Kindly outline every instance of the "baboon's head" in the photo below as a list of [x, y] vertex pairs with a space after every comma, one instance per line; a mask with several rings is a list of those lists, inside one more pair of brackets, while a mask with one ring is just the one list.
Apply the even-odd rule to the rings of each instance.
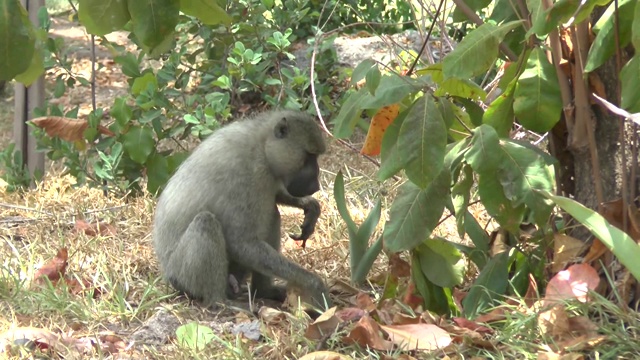
[[322, 132], [312, 117], [304, 113], [291, 111], [278, 113], [272, 119], [272, 134], [268, 137], [265, 148], [266, 156], [271, 170], [275, 176], [283, 181], [290, 194], [297, 197], [311, 195], [319, 189], [318, 174], [319, 176], [318, 156], [327, 151]]

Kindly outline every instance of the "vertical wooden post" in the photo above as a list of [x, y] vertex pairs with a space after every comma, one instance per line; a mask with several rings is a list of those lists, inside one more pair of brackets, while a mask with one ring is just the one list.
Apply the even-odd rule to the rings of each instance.
[[[29, 120], [33, 118], [34, 109], [43, 105], [45, 97], [44, 76], [42, 76], [28, 87], [16, 82], [15, 87], [15, 104], [14, 131], [13, 135], [17, 150], [22, 152], [24, 162], [32, 176], [37, 171], [44, 175], [44, 153], [35, 151], [37, 147], [36, 141], [26, 123]], [[24, 8], [28, 11], [30, 20], [36, 26], [40, 26], [37, 15], [39, 8], [45, 5], [44, 0], [20, 0]], [[34, 54], [34, 56], [39, 56], [39, 54]]]

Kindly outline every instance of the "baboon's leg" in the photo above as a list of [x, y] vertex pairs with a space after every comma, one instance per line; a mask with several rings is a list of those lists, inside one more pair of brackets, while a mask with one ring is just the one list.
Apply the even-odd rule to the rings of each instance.
[[[286, 297], [286, 287], [274, 285], [272, 277], [257, 271], [252, 271], [251, 289], [256, 297], [271, 299], [279, 301], [284, 301]], [[271, 222], [271, 226], [268, 237], [265, 240], [272, 248], [279, 252], [281, 247], [281, 221], [279, 212], [276, 207], [273, 219]]]
[[165, 269], [166, 278], [177, 289], [196, 299], [201, 300], [207, 305], [213, 305], [217, 302], [222, 302], [226, 297], [226, 293], [229, 287], [228, 270], [228, 262], [224, 237], [221, 225], [214, 215], [209, 212], [200, 212], [192, 221], [178, 242], [175, 250], [172, 254]]

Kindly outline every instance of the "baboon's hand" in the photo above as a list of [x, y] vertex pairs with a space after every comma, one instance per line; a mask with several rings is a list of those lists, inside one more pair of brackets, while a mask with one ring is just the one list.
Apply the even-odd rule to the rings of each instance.
[[301, 226], [301, 234], [299, 235], [289, 234], [290, 237], [295, 240], [302, 240], [302, 247], [304, 248], [306, 245], [306, 241], [313, 233], [315, 229], [316, 224], [321, 212], [321, 208], [319, 203], [316, 199], [309, 197], [307, 202], [303, 208], [305, 217]]

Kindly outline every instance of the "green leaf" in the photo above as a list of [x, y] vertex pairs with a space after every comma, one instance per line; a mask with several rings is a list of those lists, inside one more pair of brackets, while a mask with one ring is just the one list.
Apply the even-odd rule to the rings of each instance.
[[18, 0], [5, 0], [0, 3], [0, 50], [0, 80], [11, 80], [17, 75], [25, 72], [31, 65], [35, 50], [35, 31], [33, 26], [29, 20], [27, 13]]
[[391, 177], [401, 170], [408, 163], [408, 159], [403, 157], [398, 149], [397, 142], [401, 127], [408, 114], [413, 106], [413, 104], [408, 108], [401, 112], [386, 130], [384, 134], [381, 146], [381, 165], [377, 176], [380, 181], [383, 181]]
[[203, 24], [210, 25], [223, 24], [227, 25], [231, 23], [231, 18], [218, 4], [215, 0], [181, 0], [180, 5], [180, 10], [186, 14], [198, 18]]
[[78, 17], [81, 23], [85, 26], [88, 33], [101, 36], [123, 28], [131, 18], [127, 4], [127, 0], [79, 0], [78, 7]]
[[485, 101], [487, 93], [478, 85], [472, 81], [467, 79], [454, 78], [450, 78], [443, 81], [433, 94], [436, 96], [456, 96], [469, 99]]
[[121, 129], [124, 129], [127, 124], [129, 123], [133, 116], [133, 112], [131, 108], [127, 105], [125, 97], [119, 97], [115, 99], [113, 107], [111, 109], [111, 116], [114, 118]]
[[196, 117], [191, 114], [185, 114], [183, 117], [184, 121], [188, 124], [192, 124], [199, 125], [200, 123], [200, 122]]
[[455, 97], [455, 101], [463, 105], [465, 109], [465, 111], [468, 115], [472, 125], [472, 127], [477, 127], [483, 124], [482, 119], [484, 115], [484, 111], [482, 107], [481, 107], [475, 102], [467, 98]]
[[349, 137], [352, 133], [358, 121], [360, 120], [363, 108], [362, 105], [362, 101], [368, 94], [367, 89], [362, 88], [357, 91], [349, 95], [342, 106], [339, 113], [332, 121], [334, 125], [334, 136], [340, 139]]
[[382, 235], [369, 247], [361, 258], [357, 266], [352, 271], [352, 282], [356, 284], [362, 283], [371, 269], [375, 261], [382, 250], [383, 246], [383, 237]]
[[151, 89], [156, 90], [158, 87], [158, 81], [155, 75], [151, 72], [146, 72], [143, 76], [135, 78], [135, 79], [132, 85], [131, 90], [134, 95], [138, 95], [149, 88], [151, 84]]
[[450, 288], [462, 284], [466, 268], [465, 263], [459, 250], [446, 240], [434, 238], [423, 242], [420, 246], [415, 249], [419, 256], [422, 271], [429, 281], [440, 287], [446, 287]]
[[544, 14], [546, 25], [543, 30], [539, 30], [536, 34], [541, 37], [549, 33], [550, 31], [574, 18], [573, 23], [575, 24], [579, 23], [588, 17], [592, 13], [593, 9], [596, 5], [604, 6], [610, 2], [610, 0], [560, 0], [555, 2], [552, 8], [548, 9]]
[[409, 77], [401, 76], [393, 73], [384, 76], [380, 79], [380, 83], [376, 92], [375, 96], [367, 96], [363, 101], [361, 108], [364, 109], [378, 109], [385, 106], [398, 103], [405, 99], [408, 96], [419, 91], [430, 82], [423, 78], [414, 79]]
[[130, 53], [126, 53], [126, 54], [114, 57], [114, 61], [118, 64], [122, 66], [121, 67], [123, 74], [129, 77], [134, 78], [141, 76], [139, 68], [139, 63], [138, 59], [134, 54]]
[[152, 57], [155, 57], [171, 49], [175, 27], [178, 23], [180, 7], [180, 0], [136, 0], [134, 1], [128, 1], [128, 9], [131, 16], [132, 24], [132, 31], [140, 41], [144, 51]]
[[464, 165], [461, 173], [465, 176], [463, 179], [458, 181], [452, 188], [451, 194], [455, 217], [456, 217], [457, 228], [460, 238], [464, 238], [465, 230], [464, 222], [465, 220], [465, 216], [469, 204], [470, 192], [471, 188], [474, 183], [474, 180], [472, 168], [468, 165]]
[[375, 96], [376, 89], [377, 89], [380, 83], [381, 79], [381, 73], [377, 66], [375, 66], [370, 69], [367, 73], [365, 78], [366, 80], [366, 84], [367, 88], [372, 96]]
[[350, 84], [350, 86], [356, 85], [360, 80], [364, 79], [366, 75], [373, 67], [377, 67], [377, 62], [371, 59], [366, 59], [356, 66], [352, 73]]
[[123, 142], [125, 149], [129, 155], [130, 158], [137, 163], [144, 164], [149, 156], [155, 150], [155, 142], [152, 129], [145, 127], [132, 127], [127, 133], [123, 135]]
[[[531, 14], [531, 20], [532, 26], [529, 31], [538, 34], [545, 34], [547, 30], [547, 24], [545, 18], [545, 7], [542, 0], [526, 0], [527, 7]], [[527, 39], [529, 36], [527, 33]], [[557, 23], [553, 25], [557, 25]]]
[[397, 197], [393, 203], [390, 212], [390, 220], [386, 223], [384, 231], [385, 247], [392, 252], [397, 252], [414, 248], [428, 238], [440, 220], [450, 189], [450, 171], [445, 168], [426, 189], [421, 189], [411, 182], [403, 184]]
[[503, 144], [503, 149], [505, 153], [503, 165], [499, 171], [499, 178], [503, 188], [505, 196], [510, 200], [515, 207], [525, 204], [528, 208], [532, 210], [534, 219], [537, 225], [541, 226], [545, 224], [551, 212], [552, 208], [551, 204], [537, 193], [536, 190], [549, 191], [553, 191], [554, 181], [553, 168], [547, 165], [546, 160], [535, 151], [516, 142], [507, 139]]
[[[615, 52], [616, 45], [615, 38], [615, 18], [614, 14], [607, 11], [597, 22], [602, 26], [589, 50], [586, 62], [584, 72], [590, 72], [598, 68], [608, 60]], [[633, 16], [635, 11], [636, 0], [621, 0], [619, 3], [619, 44], [622, 49], [630, 42], [631, 38], [632, 24], [634, 20]], [[616, 4], [611, 3], [610, 8]]]
[[634, 10], [634, 15], [632, 25], [632, 30], [631, 41], [635, 49], [640, 49], [640, 3], [636, 2], [636, 4]]
[[473, 319], [480, 312], [496, 305], [496, 301], [500, 300], [507, 290], [508, 282], [509, 258], [509, 252], [505, 251], [493, 257], [489, 262], [482, 270], [466, 296], [462, 301], [465, 318]]
[[150, 194], [157, 195], [164, 187], [168, 181], [170, 176], [167, 158], [161, 154], [155, 153], [148, 157], [146, 163], [147, 189]]
[[218, 338], [215, 334], [212, 329], [206, 326], [200, 325], [196, 322], [192, 322], [178, 327], [176, 331], [176, 336], [179, 345], [189, 348], [195, 351], [200, 351], [204, 349], [206, 345], [210, 343], [213, 340]]
[[504, 228], [513, 233], [517, 233], [520, 225], [524, 218], [525, 209], [524, 205], [514, 206], [510, 200], [505, 195], [497, 174], [486, 173], [479, 176], [478, 183], [478, 193], [482, 203], [489, 214]]
[[345, 222], [349, 235], [350, 240], [355, 237], [358, 231], [358, 227], [352, 219], [348, 210], [346, 203], [345, 193], [344, 186], [344, 179], [343, 175], [341, 171], [339, 171], [334, 181], [334, 198], [336, 202], [336, 206], [340, 215]]
[[608, 248], [633, 275], [638, 280], [640, 280], [640, 250], [640, 246], [624, 232], [612, 225], [604, 218], [596, 212], [571, 199], [560, 196], [555, 196], [547, 192], [540, 191], [541, 195], [551, 200], [582, 224]]
[[496, 171], [501, 165], [503, 161], [503, 153], [500, 148], [499, 137], [493, 128], [487, 125], [481, 125], [481, 126], [473, 130], [473, 136], [471, 139], [471, 145], [469, 149], [465, 154], [465, 159], [477, 173], [481, 174], [490, 173], [495, 173]]
[[448, 314], [450, 306], [449, 307], [448, 299], [452, 296], [447, 296], [443, 288], [437, 286], [427, 279], [423, 273], [419, 256], [417, 252], [413, 251], [411, 261], [411, 270], [412, 278], [417, 290], [424, 300], [424, 306], [425, 310], [429, 310], [438, 314]]
[[521, 25], [522, 21], [514, 21], [497, 26], [490, 23], [485, 23], [465, 36], [452, 52], [446, 55], [443, 61], [443, 72], [445, 80], [452, 77], [467, 79], [484, 73], [493, 65], [498, 55], [498, 48], [500, 43], [508, 32]]
[[15, 80], [25, 85], [25, 86], [29, 86], [39, 78], [45, 72], [44, 63], [44, 57], [43, 42], [39, 40], [36, 40], [35, 45], [35, 50], [31, 59], [29, 66], [26, 71], [15, 76]]
[[397, 144], [400, 155], [407, 159], [406, 173], [410, 180], [422, 188], [426, 187], [442, 170], [446, 148], [446, 137], [447, 129], [441, 114], [437, 107], [431, 95], [427, 94], [417, 100], [404, 121], [400, 130]]
[[516, 81], [513, 81], [511, 85], [507, 88], [508, 89], [489, 105], [482, 118], [482, 122], [494, 128], [498, 135], [503, 138], [509, 137], [513, 125], [514, 113], [513, 107]]
[[173, 174], [186, 158], [190, 155], [188, 152], [184, 151], [185, 152], [175, 152], [171, 154], [171, 155], [167, 157], [168, 170], [170, 174]]
[[[636, 113], [640, 112], [640, 91], [638, 91], [638, 84], [640, 84], [640, 54], [636, 54], [622, 69], [620, 73], [621, 91], [621, 107], [626, 110], [632, 113]], [[637, 21], [640, 22], [640, 16]]]
[[562, 108], [562, 101], [561, 94], [555, 67], [549, 62], [543, 49], [538, 47], [532, 50], [527, 62], [526, 70], [519, 77], [515, 91], [514, 98], [513, 107], [515, 115], [520, 123], [529, 130], [543, 133], [551, 130], [560, 119]]

